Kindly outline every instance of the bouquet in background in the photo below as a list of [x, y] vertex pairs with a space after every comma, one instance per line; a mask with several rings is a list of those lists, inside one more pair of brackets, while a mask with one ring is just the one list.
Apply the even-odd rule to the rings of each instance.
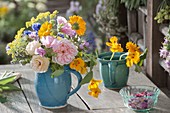
[[81, 81], [81, 85], [90, 82], [88, 87], [90, 91], [89, 94], [95, 97], [98, 97], [98, 95], [101, 91], [98, 86], [101, 81], [93, 79], [93, 73], [92, 69], [96, 64], [96, 56], [92, 54], [87, 54], [86, 51], [87, 50], [86, 43], [82, 37], [85, 33], [86, 29], [86, 24], [82, 17], [74, 15], [75, 16], [70, 16], [68, 22], [63, 16], [57, 16], [57, 11], [52, 12], [54, 13], [47, 12], [39, 14], [36, 18], [32, 17], [30, 21], [26, 22], [26, 27], [20, 29], [12, 42], [8, 44], [7, 49], [7, 54], [12, 56], [12, 62], [18, 62], [24, 65], [25, 64], [29, 63], [31, 67], [35, 72], [42, 73], [46, 72], [50, 66], [52, 73], [52, 77], [58, 76], [64, 72], [64, 67], [66, 65], [80, 73], [85, 75], [84, 79]]

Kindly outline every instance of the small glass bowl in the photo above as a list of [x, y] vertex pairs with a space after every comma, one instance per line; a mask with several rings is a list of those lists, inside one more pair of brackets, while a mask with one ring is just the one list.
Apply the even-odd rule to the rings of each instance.
[[135, 111], [147, 111], [153, 108], [156, 104], [158, 100], [158, 95], [159, 97], [160, 92], [159, 88], [154, 87], [150, 86], [129, 86], [122, 88], [119, 92], [121, 95], [123, 99], [124, 105], [129, 108]]

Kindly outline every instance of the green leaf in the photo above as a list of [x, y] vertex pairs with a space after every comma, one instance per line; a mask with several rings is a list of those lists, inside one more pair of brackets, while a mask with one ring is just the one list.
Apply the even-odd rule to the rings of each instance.
[[16, 76], [12, 76], [8, 77], [0, 79], [0, 85], [4, 85], [12, 82], [16, 80]]
[[140, 60], [137, 65], [140, 66], [142, 66], [144, 59], [146, 59], [146, 54], [147, 56], [148, 49], [146, 48], [144, 52], [141, 54], [140, 59]]
[[135, 71], [139, 73], [143, 70], [142, 69], [139, 65], [135, 65]]
[[0, 102], [3, 103], [7, 102], [7, 98], [5, 97], [1, 94], [0, 95]]
[[52, 77], [56, 77], [60, 75], [64, 72], [64, 69], [59, 69], [55, 70], [52, 74]]
[[8, 84], [4, 85], [0, 85], [0, 88], [4, 91], [20, 91], [21, 89], [16, 86], [12, 84]]
[[90, 81], [93, 77], [93, 72], [91, 70], [82, 80], [80, 84], [81, 85], [85, 84], [90, 82]]

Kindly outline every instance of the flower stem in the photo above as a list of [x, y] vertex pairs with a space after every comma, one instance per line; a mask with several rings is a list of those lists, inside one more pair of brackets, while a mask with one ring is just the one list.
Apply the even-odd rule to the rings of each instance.
[[116, 52], [113, 52], [111, 57], [110, 60], [111, 61], [114, 56], [114, 53]]
[[119, 59], [119, 60], [123, 59], [121, 58], [129, 53], [128, 52], [123, 54], [122, 54]]

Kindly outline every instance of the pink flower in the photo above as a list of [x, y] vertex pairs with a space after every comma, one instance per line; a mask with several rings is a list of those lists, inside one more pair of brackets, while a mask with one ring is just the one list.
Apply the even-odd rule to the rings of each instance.
[[74, 59], [77, 54], [78, 53], [77, 48], [73, 43], [66, 39], [63, 39], [61, 40], [53, 46], [53, 50], [56, 54], [57, 52], [57, 56], [53, 57], [53, 61], [61, 65], [68, 64]]
[[72, 27], [70, 23], [65, 23], [67, 24], [63, 24], [65, 25], [61, 27], [61, 32], [62, 32], [72, 37], [73, 36], [74, 36], [76, 32], [73, 30], [72, 31]]
[[61, 32], [62, 32], [72, 37], [73, 36], [74, 36], [76, 32], [73, 30], [72, 31], [72, 27], [71, 24], [67, 22], [67, 21], [64, 17], [60, 16], [58, 16], [57, 19], [57, 24], [61, 25], [61, 30], [60, 28]]
[[60, 16], [58, 16], [57, 19], [57, 23], [59, 24], [63, 24], [67, 23], [67, 21], [64, 17]]
[[45, 57], [44, 56], [46, 53], [46, 51], [41, 47], [35, 49], [35, 54], [37, 54], [41, 56], [41, 57]]
[[42, 37], [41, 41], [44, 46], [45, 44], [46, 49], [47, 48], [53, 47], [52, 46], [53, 41], [58, 40], [51, 36], [45, 36], [47, 37]]

